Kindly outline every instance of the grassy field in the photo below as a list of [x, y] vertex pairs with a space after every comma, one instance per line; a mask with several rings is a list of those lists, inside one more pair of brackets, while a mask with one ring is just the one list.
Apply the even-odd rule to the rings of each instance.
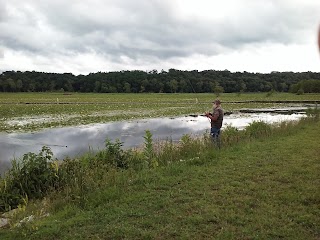
[[[0, 96], [0, 132], [9, 131], [31, 131], [43, 128], [105, 122], [131, 119], [138, 118], [144, 118], [168, 116], [181, 116], [189, 114], [200, 114], [211, 109], [211, 101], [217, 97], [213, 94], [97, 94], [89, 93], [85, 94], [77, 93], [68, 94], [64, 93], [2, 93]], [[223, 108], [227, 111], [244, 108], [281, 107], [291, 105], [301, 105], [300, 101], [320, 101], [320, 94], [313, 94], [297, 95], [286, 93], [256, 93], [252, 94], [223, 94], [219, 97], [223, 103]], [[297, 101], [297, 103], [279, 103], [276, 101]], [[246, 101], [266, 101], [264, 102], [244, 102]]]
[[[264, 133], [254, 138], [248, 137], [235, 140], [226, 145], [219, 151], [213, 147], [201, 148], [188, 147], [181, 151], [172, 151], [166, 156], [166, 160], [176, 159], [169, 164], [138, 171], [133, 170], [117, 171], [109, 170], [99, 177], [103, 179], [98, 186], [94, 180], [91, 186], [79, 192], [79, 196], [71, 197], [71, 189], [53, 193], [40, 201], [30, 201], [26, 208], [22, 207], [16, 217], [16, 222], [30, 215], [36, 216], [36, 220], [18, 227], [0, 230], [0, 239], [320, 239], [320, 161], [319, 157], [320, 141], [320, 122], [308, 120], [295, 124], [283, 125], [272, 130], [268, 138]], [[94, 176], [99, 175], [99, 170], [94, 170]]]

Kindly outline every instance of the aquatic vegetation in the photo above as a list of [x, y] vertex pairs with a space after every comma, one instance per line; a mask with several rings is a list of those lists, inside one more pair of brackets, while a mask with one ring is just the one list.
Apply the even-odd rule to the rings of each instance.
[[309, 108], [306, 113], [307, 113], [307, 117], [310, 118], [314, 119], [315, 121], [319, 121], [320, 117], [320, 110], [318, 106], [317, 104], [315, 108]]
[[[211, 101], [215, 98], [215, 94], [114, 94], [72, 93], [72, 95], [65, 95], [57, 93], [4, 93], [0, 95], [0, 131], [33, 131], [38, 129], [59, 126], [65, 126], [133, 119], [170, 116], [180, 116], [192, 114], [202, 114], [211, 109]], [[278, 101], [296, 101], [296, 103], [286, 103], [292, 105], [292, 104], [301, 105], [301, 100], [320, 100], [320, 94], [306, 94], [301, 97], [295, 94], [281, 93], [274, 93], [270, 96], [266, 98], [264, 93], [249, 94], [247, 93], [239, 95], [231, 93], [223, 93], [220, 97], [223, 103], [223, 108], [227, 111], [244, 108], [267, 108], [287, 105]]]

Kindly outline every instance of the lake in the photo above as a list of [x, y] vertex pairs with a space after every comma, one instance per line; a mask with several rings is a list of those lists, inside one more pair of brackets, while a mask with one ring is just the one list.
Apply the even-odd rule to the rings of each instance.
[[[50, 147], [56, 158], [61, 159], [68, 157], [76, 157], [81, 155], [90, 150], [96, 151], [105, 147], [105, 139], [108, 138], [114, 142], [117, 138], [122, 142], [124, 148], [140, 147], [144, 141], [145, 130], [150, 130], [153, 135], [153, 140], [157, 141], [170, 139], [177, 142], [184, 134], [199, 135], [205, 134], [210, 129], [210, 122], [206, 117], [200, 116], [187, 116], [185, 117], [145, 119], [116, 122], [111, 122], [103, 124], [93, 124], [81, 126], [46, 129], [41, 131], [28, 133], [0, 133], [0, 174], [10, 167], [10, 160], [14, 158], [21, 158], [25, 153], [30, 152], [38, 153], [44, 145]], [[267, 113], [236, 113], [224, 116], [223, 128], [229, 125], [242, 129], [254, 121], [263, 121], [269, 123], [297, 120], [306, 116], [304, 112], [291, 114]]]

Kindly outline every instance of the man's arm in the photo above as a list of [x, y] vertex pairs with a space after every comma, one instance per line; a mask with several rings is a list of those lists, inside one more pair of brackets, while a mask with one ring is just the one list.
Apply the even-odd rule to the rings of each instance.
[[219, 112], [217, 111], [215, 111], [212, 115], [209, 113], [205, 113], [206, 116], [213, 121], [216, 121], [217, 120], [219, 116]]

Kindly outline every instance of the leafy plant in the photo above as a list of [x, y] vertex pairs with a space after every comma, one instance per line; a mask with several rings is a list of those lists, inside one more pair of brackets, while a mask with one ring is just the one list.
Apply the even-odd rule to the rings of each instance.
[[192, 137], [191, 135], [187, 134], [186, 134], [181, 137], [179, 147], [176, 151], [178, 151], [180, 156], [181, 157], [186, 158], [193, 158], [198, 156], [200, 154], [199, 153], [203, 152], [204, 148], [207, 147], [207, 143], [205, 138], [197, 137]]
[[307, 117], [312, 119], [316, 121], [319, 121], [320, 117], [320, 110], [316, 104], [315, 108], [310, 108], [306, 111]]
[[262, 121], [254, 121], [248, 125], [245, 129], [245, 135], [251, 138], [256, 138], [264, 136], [268, 136], [271, 135], [272, 129], [270, 125]]
[[159, 163], [161, 163], [163, 165], [167, 165], [176, 160], [180, 158], [177, 157], [181, 155], [179, 154], [178, 154], [177, 150], [173, 143], [172, 139], [169, 139], [161, 143], [160, 147], [159, 145], [160, 150], [158, 155]]
[[237, 129], [237, 128], [230, 125], [227, 126], [227, 127], [223, 129], [221, 136], [222, 142], [224, 146], [228, 145], [233, 144], [240, 141], [242, 134], [242, 132]]
[[296, 94], [299, 95], [303, 95], [304, 93], [304, 91], [301, 87], [297, 92]]
[[110, 164], [118, 168], [120, 168], [127, 169], [128, 167], [127, 155], [125, 151], [121, 148], [123, 145], [123, 143], [118, 139], [114, 142], [113, 143], [110, 139], [106, 139], [105, 146], [106, 146], [105, 153], [105, 160]]
[[275, 94], [275, 90], [273, 89], [270, 90], [270, 91], [266, 93], [266, 97], [270, 97]]
[[150, 130], [146, 130], [145, 133], [144, 140], [144, 149], [143, 153], [145, 158], [148, 163], [148, 165], [150, 168], [154, 168], [158, 166], [158, 162], [156, 158], [155, 157], [154, 148], [153, 150], [153, 145], [152, 134]]
[[28, 198], [30, 199], [43, 197], [49, 190], [58, 186], [58, 174], [59, 168], [56, 167], [52, 152], [49, 147], [43, 146], [40, 152], [37, 154], [29, 152], [23, 156], [22, 161], [15, 159], [12, 162], [12, 167], [2, 181], [0, 192], [0, 210], [8, 210], [16, 207], [23, 202], [23, 199]]

